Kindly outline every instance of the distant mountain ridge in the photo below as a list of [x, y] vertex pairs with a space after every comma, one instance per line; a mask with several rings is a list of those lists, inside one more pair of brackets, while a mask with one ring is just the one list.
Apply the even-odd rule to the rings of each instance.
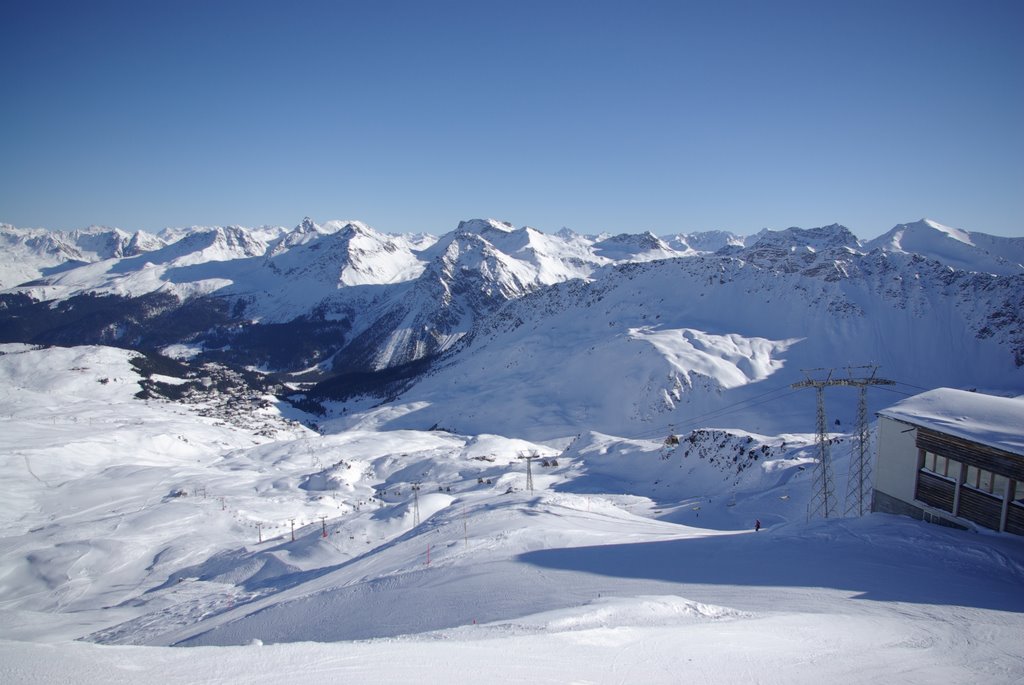
[[313, 396], [346, 401], [346, 412], [389, 398], [417, 397], [439, 410], [411, 413], [405, 422], [459, 425], [444, 414], [463, 400], [462, 423], [478, 431], [487, 427], [473, 394], [541, 386], [565, 405], [580, 404], [579, 387], [607, 393], [592, 377], [596, 369], [627, 379], [620, 400], [630, 397], [628, 409], [593, 406], [581, 414], [610, 426], [616, 413], [640, 422], [690, 409], [712, 411], [791, 363], [825, 365], [869, 359], [903, 367], [907, 376], [927, 385], [929, 368], [942, 383], [1018, 387], [1024, 365], [1024, 238], [1001, 238], [947, 227], [930, 220], [898, 225], [875, 240], [862, 241], [841, 225], [762, 232], [746, 238], [720, 232], [660, 238], [652, 234], [584, 236], [565, 230], [554, 235], [489, 219], [466, 221], [440, 237], [387, 235], [357, 221], [315, 222], [308, 217], [293, 228], [208, 227], [165, 231], [157, 235], [96, 228], [63, 234], [0, 225], [0, 274], [7, 289], [0, 291], [0, 329], [4, 341], [49, 344], [108, 344], [256, 369], [294, 379], [321, 381]]
[[[843, 365], [879, 364], [883, 373], [913, 387], [984, 387], [1011, 394], [1024, 394], [1024, 274], [1005, 276], [955, 270], [916, 254], [852, 251], [841, 241], [819, 251], [767, 250], [760, 240], [739, 254], [702, 256], [617, 265], [590, 282], [572, 281], [537, 291], [509, 303], [481, 325], [427, 375], [398, 398], [405, 411], [392, 407], [359, 419], [375, 427], [402, 428], [437, 424], [459, 433], [491, 428], [527, 406], [538, 419], [524, 434], [539, 438], [568, 433], [578, 424], [615, 435], [630, 435], [646, 426], [675, 425], [684, 429], [712, 425], [778, 433], [810, 430], [805, 417], [814, 415], [813, 392], [774, 402], [761, 399], [767, 389], [785, 393], [789, 384], [803, 379], [802, 369], [832, 369], [844, 374]], [[829, 399], [833, 412], [852, 421], [855, 392]], [[875, 392], [871, 406], [882, 407], [893, 398]]]

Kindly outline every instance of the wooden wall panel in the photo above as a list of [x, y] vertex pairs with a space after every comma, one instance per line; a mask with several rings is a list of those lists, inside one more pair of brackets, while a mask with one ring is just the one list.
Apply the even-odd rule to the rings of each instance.
[[1006, 531], [1020, 535], [1024, 535], [1024, 506], [1015, 503], [1011, 503], [1008, 508]]
[[978, 524], [997, 531], [999, 527], [1002, 505], [1002, 499], [968, 487], [961, 487], [958, 516], [972, 521]]
[[952, 481], [922, 471], [918, 473], [916, 499], [937, 508], [952, 513], [955, 485]]

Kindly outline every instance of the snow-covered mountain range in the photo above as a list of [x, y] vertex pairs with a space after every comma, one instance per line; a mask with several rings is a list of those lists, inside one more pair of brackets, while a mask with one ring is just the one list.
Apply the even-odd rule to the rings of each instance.
[[[629, 434], [650, 424], [682, 423], [755, 398], [778, 382], [799, 380], [798, 370], [873, 362], [907, 384], [1012, 390], [1024, 386], [1024, 238], [1002, 238], [951, 228], [929, 220], [899, 225], [874, 240], [862, 241], [842, 225], [763, 232], [746, 238], [720, 232], [660, 238], [652, 234], [584, 236], [565, 230], [553, 235], [492, 220], [465, 221], [443, 236], [385, 235], [357, 221], [316, 223], [307, 217], [295, 229], [223, 227], [168, 230], [157, 235], [96, 228], [66, 233], [3, 226], [0, 305], [2, 341], [53, 344], [108, 344], [271, 373], [279, 380], [318, 381], [307, 393], [335, 413], [380, 425], [424, 428], [436, 425], [461, 430], [499, 430], [510, 406], [522, 406], [527, 391], [539, 413], [535, 436], [583, 427]], [[792, 430], [787, 413], [759, 409], [735, 416], [743, 426], [766, 431]], [[401, 399], [385, 413], [364, 411], [384, 399]], [[792, 415], [802, 417], [805, 408], [796, 400]]]
[[[384, 235], [359, 222], [303, 222], [295, 228], [195, 228], [134, 235], [104, 228], [65, 234], [5, 227], [0, 232], [0, 482], [0, 682], [287, 682], [330, 681], [459, 682], [471, 675], [492, 682], [864, 681], [1019, 682], [1024, 663], [1018, 637], [1024, 624], [1024, 552], [1016, 537], [954, 530], [889, 515], [808, 521], [814, 463], [814, 393], [791, 387], [807, 370], [869, 363], [898, 384], [870, 391], [872, 409], [939, 384], [1024, 395], [1024, 239], [995, 238], [920, 220], [863, 242], [842, 226], [768, 231], [746, 238], [720, 233], [669, 237], [550, 235], [489, 220], [465, 222], [441, 237]], [[848, 491], [856, 394], [840, 387], [826, 398], [837, 492]]]

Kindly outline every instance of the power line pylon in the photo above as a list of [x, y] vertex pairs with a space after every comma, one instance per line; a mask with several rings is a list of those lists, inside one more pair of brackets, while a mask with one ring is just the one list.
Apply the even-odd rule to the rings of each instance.
[[[851, 383], [857, 387], [859, 392], [858, 403], [856, 452], [851, 458], [847, 484], [844, 517], [862, 517], [869, 502], [871, 467], [871, 457], [869, 445], [870, 438], [867, 415], [867, 386], [872, 385], [893, 385], [894, 381], [875, 377], [878, 366], [865, 366], [861, 367], [848, 367]], [[857, 378], [853, 377], [854, 368], [870, 370], [870, 374]]]
[[[792, 385], [794, 389], [808, 387], [815, 388], [817, 397], [816, 428], [819, 458], [812, 475], [814, 491], [808, 507], [808, 518], [827, 518], [836, 516], [836, 500], [833, 474], [828, 448], [829, 443], [824, 402], [824, 388], [830, 386], [848, 386], [857, 387], [862, 391], [859, 399], [857, 428], [858, 436], [858, 453], [852, 460], [847, 492], [846, 516], [853, 511], [863, 514], [865, 494], [868, 489], [870, 473], [870, 456], [868, 452], [868, 436], [866, 398], [866, 388], [870, 385], [893, 384], [890, 380], [876, 378], [877, 366], [847, 367], [848, 378], [833, 377], [833, 369], [820, 369], [804, 370], [806, 380]], [[870, 375], [858, 377], [853, 376], [855, 369], [871, 369]]]
[[[794, 389], [812, 387], [816, 390], [816, 438], [819, 458], [812, 473], [813, 493], [808, 506], [808, 519], [817, 517], [828, 518], [835, 515], [834, 481], [828, 447], [827, 425], [824, 404], [824, 387], [833, 384], [832, 369], [813, 369], [804, 371], [807, 380], [791, 385]], [[825, 379], [816, 379], [811, 376], [812, 373], [825, 373]]]

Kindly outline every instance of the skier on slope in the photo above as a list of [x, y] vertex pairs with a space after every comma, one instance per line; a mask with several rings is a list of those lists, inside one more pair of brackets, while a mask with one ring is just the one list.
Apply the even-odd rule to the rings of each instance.
[[756, 520], [755, 521], [755, 532], [759, 531], [761, 527], [761, 523], [759, 519], [758, 519]]

